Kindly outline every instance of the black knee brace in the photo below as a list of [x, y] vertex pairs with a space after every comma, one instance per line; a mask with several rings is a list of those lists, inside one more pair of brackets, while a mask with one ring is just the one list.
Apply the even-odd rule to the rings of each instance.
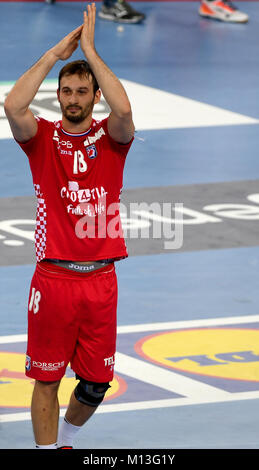
[[106, 392], [110, 387], [109, 383], [98, 383], [85, 380], [76, 374], [76, 378], [79, 382], [74, 392], [76, 399], [80, 402], [89, 406], [96, 407], [103, 401]]

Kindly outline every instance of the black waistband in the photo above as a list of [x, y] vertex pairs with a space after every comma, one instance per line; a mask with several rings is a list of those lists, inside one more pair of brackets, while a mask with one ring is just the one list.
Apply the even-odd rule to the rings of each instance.
[[62, 260], [54, 259], [45, 259], [45, 261], [49, 262], [56, 265], [69, 270], [85, 273], [94, 271], [104, 267], [105, 266], [114, 262], [112, 259], [94, 261], [87, 264], [81, 264], [77, 262], [71, 261]]

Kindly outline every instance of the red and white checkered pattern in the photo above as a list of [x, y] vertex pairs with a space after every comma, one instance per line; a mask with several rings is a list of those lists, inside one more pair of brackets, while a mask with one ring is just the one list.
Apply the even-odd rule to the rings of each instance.
[[38, 202], [37, 207], [36, 226], [35, 231], [35, 240], [36, 258], [38, 262], [45, 258], [46, 243], [47, 225], [47, 210], [45, 200], [38, 184], [34, 184], [35, 191], [37, 198]]

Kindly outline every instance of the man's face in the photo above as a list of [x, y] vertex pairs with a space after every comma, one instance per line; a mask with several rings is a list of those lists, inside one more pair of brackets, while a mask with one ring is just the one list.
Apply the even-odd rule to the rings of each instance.
[[69, 121], [75, 123], [79, 123], [85, 120], [92, 113], [94, 105], [100, 100], [100, 91], [98, 90], [94, 96], [92, 77], [82, 76], [75, 74], [73, 75], [66, 75], [61, 78], [60, 87], [58, 91], [58, 98], [63, 116]]

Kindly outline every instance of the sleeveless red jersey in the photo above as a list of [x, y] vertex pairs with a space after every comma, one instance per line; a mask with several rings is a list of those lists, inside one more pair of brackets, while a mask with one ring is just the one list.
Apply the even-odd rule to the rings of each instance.
[[123, 182], [123, 174], [125, 159], [133, 140], [127, 145], [117, 143], [109, 136], [107, 126], [107, 118], [101, 121], [93, 120], [89, 130], [81, 134], [72, 134], [65, 131], [62, 127], [62, 121], [52, 122], [37, 117], [38, 127], [37, 134], [26, 143], [18, 143], [29, 159], [35, 191], [38, 200], [36, 221], [35, 240], [36, 258], [38, 262], [46, 258], [79, 261], [90, 261], [114, 258], [122, 258], [128, 255], [123, 235], [119, 213], [119, 203]]

